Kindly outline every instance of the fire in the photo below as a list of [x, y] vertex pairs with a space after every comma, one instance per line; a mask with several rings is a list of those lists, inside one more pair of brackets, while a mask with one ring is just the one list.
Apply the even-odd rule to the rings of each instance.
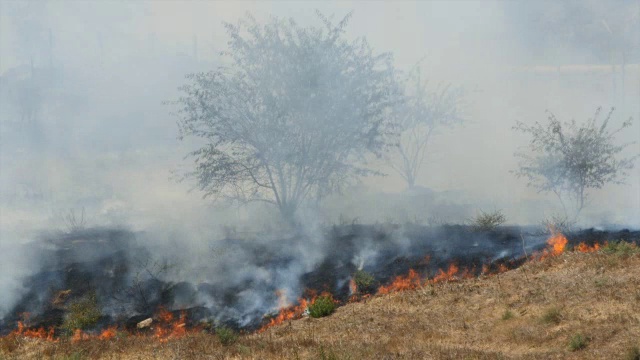
[[101, 340], [107, 340], [111, 339], [115, 337], [117, 333], [117, 328], [114, 326], [112, 326], [102, 331], [98, 337]]
[[167, 342], [171, 338], [176, 338], [181, 337], [187, 334], [186, 323], [186, 316], [183, 311], [177, 320], [174, 320], [174, 314], [163, 308], [161, 308], [156, 315], [159, 323], [155, 328], [154, 336], [162, 342]]
[[563, 253], [568, 242], [567, 238], [561, 233], [557, 232], [559, 233], [555, 233], [547, 240], [547, 244], [549, 245], [551, 252], [552, 255], [555, 256], [559, 255]]
[[88, 340], [92, 337], [91, 336], [85, 333], [80, 329], [76, 329], [71, 339], [73, 341], [71, 342], [76, 342], [81, 341]]
[[263, 332], [268, 328], [283, 323], [284, 321], [301, 318], [310, 303], [312, 303], [314, 299], [308, 302], [305, 298], [298, 299], [298, 305], [285, 307], [280, 309], [278, 315], [270, 319], [269, 323], [263, 326], [258, 332]]
[[357, 293], [357, 285], [354, 279], [352, 277], [349, 282], [349, 285], [350, 295], [353, 295]]
[[575, 247], [575, 251], [584, 253], [588, 253], [597, 252], [600, 248], [600, 244], [596, 243], [592, 246], [586, 245], [585, 243], [581, 243]]
[[438, 282], [455, 280], [455, 275], [458, 273], [459, 269], [455, 264], [450, 264], [448, 269], [446, 272], [441, 269], [439, 269], [437, 274], [436, 275], [432, 280], [433, 283], [438, 283]]
[[18, 328], [9, 335], [21, 336], [30, 338], [34, 338], [41, 339], [49, 341], [58, 341], [54, 337], [54, 328], [52, 327], [47, 330], [45, 328], [41, 327], [37, 329], [30, 329], [25, 326], [23, 321], [18, 321]]
[[421, 281], [420, 276], [414, 269], [410, 269], [408, 274], [405, 276], [397, 276], [392, 283], [386, 286], [381, 286], [378, 290], [378, 294], [387, 294], [393, 292], [405, 291], [406, 290], [415, 289], [421, 286]]

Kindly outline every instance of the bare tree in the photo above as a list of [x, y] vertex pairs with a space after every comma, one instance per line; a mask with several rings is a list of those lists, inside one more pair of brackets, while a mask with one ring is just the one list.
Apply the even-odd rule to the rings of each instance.
[[183, 95], [177, 102], [181, 137], [188, 136], [204, 139], [204, 145], [190, 154], [195, 160], [195, 170], [185, 175], [197, 179], [197, 185], [206, 195], [241, 201], [260, 201], [276, 205], [285, 219], [292, 220], [297, 208], [306, 200], [319, 199], [364, 175], [372, 173], [366, 166], [367, 153], [380, 155], [388, 144], [388, 135], [392, 134], [390, 110], [401, 98], [390, 53], [374, 54], [365, 39], [347, 40], [343, 37], [349, 14], [336, 25], [318, 12], [323, 27], [301, 27], [293, 20], [284, 21], [276, 18], [261, 26], [249, 15], [237, 24], [225, 24], [230, 38], [228, 51], [224, 53], [230, 58], [231, 65], [210, 72], [188, 75], [189, 83], [181, 88]]
[[433, 90], [428, 89], [427, 82], [422, 80], [420, 69], [417, 65], [408, 75], [406, 82], [408, 96], [405, 101], [396, 107], [396, 114], [400, 128], [400, 137], [392, 156], [387, 159], [389, 164], [406, 182], [410, 189], [415, 186], [417, 176], [425, 160], [431, 138], [439, 129], [451, 127], [465, 121], [462, 114], [464, 90], [459, 87], [441, 86]]
[[551, 192], [558, 198], [567, 217], [572, 211], [572, 219], [576, 219], [587, 204], [589, 189], [598, 189], [609, 183], [622, 184], [638, 156], [620, 157], [630, 143], [620, 144], [615, 140], [615, 135], [632, 124], [630, 118], [618, 128], [612, 131], [607, 128], [611, 119], [614, 109], [608, 112], [600, 125], [599, 121], [601, 109], [597, 108], [594, 116], [583, 124], [579, 124], [574, 120], [567, 122], [560, 122], [553, 113], [548, 112], [548, 121], [544, 123], [537, 122], [531, 126], [518, 122], [514, 129], [528, 134], [531, 138], [527, 151], [518, 152], [514, 155], [520, 158], [519, 169], [513, 172], [519, 177], [526, 177], [529, 181], [528, 185], [535, 188], [540, 192]]

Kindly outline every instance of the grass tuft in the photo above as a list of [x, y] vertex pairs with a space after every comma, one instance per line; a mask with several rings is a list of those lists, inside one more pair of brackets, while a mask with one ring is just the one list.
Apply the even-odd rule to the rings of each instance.
[[236, 342], [238, 338], [238, 334], [232, 329], [224, 326], [221, 326], [216, 328], [215, 332], [218, 337], [219, 340], [222, 345], [227, 346], [232, 344]]
[[570, 340], [569, 345], [569, 349], [572, 351], [577, 351], [586, 348], [589, 342], [589, 339], [580, 333], [576, 333]]
[[502, 315], [501, 319], [506, 321], [511, 319], [515, 316], [513, 312], [509, 310], [505, 310], [505, 311]]
[[552, 324], [559, 324], [562, 320], [562, 315], [560, 310], [556, 307], [552, 307], [552, 308], [547, 309], [543, 314], [541, 319], [543, 323]]

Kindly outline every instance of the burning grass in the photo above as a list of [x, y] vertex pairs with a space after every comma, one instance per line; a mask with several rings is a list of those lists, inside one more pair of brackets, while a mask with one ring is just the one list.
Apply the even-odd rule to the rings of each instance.
[[281, 293], [281, 310], [257, 333], [239, 336], [230, 329], [217, 328], [214, 336], [199, 329], [187, 329], [185, 316], [162, 310], [154, 317], [152, 335], [141, 336], [109, 328], [98, 334], [85, 334], [81, 330], [72, 336], [47, 340], [48, 330], [33, 330], [23, 327], [0, 339], [0, 358], [12, 359], [35, 358], [97, 358], [146, 359], [167, 358], [198, 359], [203, 357], [256, 359], [321, 358], [424, 358], [445, 359], [470, 358], [474, 359], [513, 358], [543, 359], [554, 358], [596, 359], [622, 357], [635, 347], [640, 336], [640, 280], [636, 275], [640, 270], [640, 254], [634, 245], [616, 244], [595, 245], [579, 244], [567, 253], [567, 238], [556, 233], [549, 241], [549, 248], [533, 255], [520, 269], [508, 271], [509, 263], [488, 266], [475, 277], [475, 271], [462, 269], [454, 264], [428, 278], [413, 270], [380, 287], [376, 296], [340, 307], [330, 316], [317, 319], [303, 315], [328, 294], [300, 299], [296, 305], [289, 305]]

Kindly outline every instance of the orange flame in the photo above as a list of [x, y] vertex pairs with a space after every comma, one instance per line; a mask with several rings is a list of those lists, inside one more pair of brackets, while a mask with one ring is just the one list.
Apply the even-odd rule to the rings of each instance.
[[350, 295], [352, 295], [357, 293], [357, 285], [354, 279], [352, 277], [349, 281], [349, 285]]
[[433, 283], [436, 283], [446, 281], [450, 281], [455, 280], [455, 275], [458, 273], [459, 269], [455, 264], [450, 264], [448, 269], [446, 272], [441, 269], [439, 269], [437, 274], [436, 275], [432, 280]]
[[107, 340], [111, 339], [115, 337], [117, 333], [117, 329], [114, 325], [113, 327], [110, 327], [102, 331], [100, 335], [97, 337], [101, 340]]
[[567, 238], [561, 233], [557, 232], [559, 233], [555, 233], [547, 240], [547, 244], [549, 245], [551, 252], [552, 255], [555, 256], [559, 255], [563, 253], [568, 242]]
[[381, 286], [378, 290], [378, 294], [388, 294], [392, 292], [397, 292], [411, 289], [415, 289], [421, 286], [421, 281], [420, 276], [414, 269], [410, 269], [408, 275], [404, 276], [401, 275], [396, 277], [392, 283], [386, 286]]
[[591, 253], [596, 252], [600, 249], [600, 245], [597, 243], [596, 243], [592, 246], [586, 245], [585, 243], [581, 243], [575, 247], [575, 251], [577, 251], [583, 253]]

